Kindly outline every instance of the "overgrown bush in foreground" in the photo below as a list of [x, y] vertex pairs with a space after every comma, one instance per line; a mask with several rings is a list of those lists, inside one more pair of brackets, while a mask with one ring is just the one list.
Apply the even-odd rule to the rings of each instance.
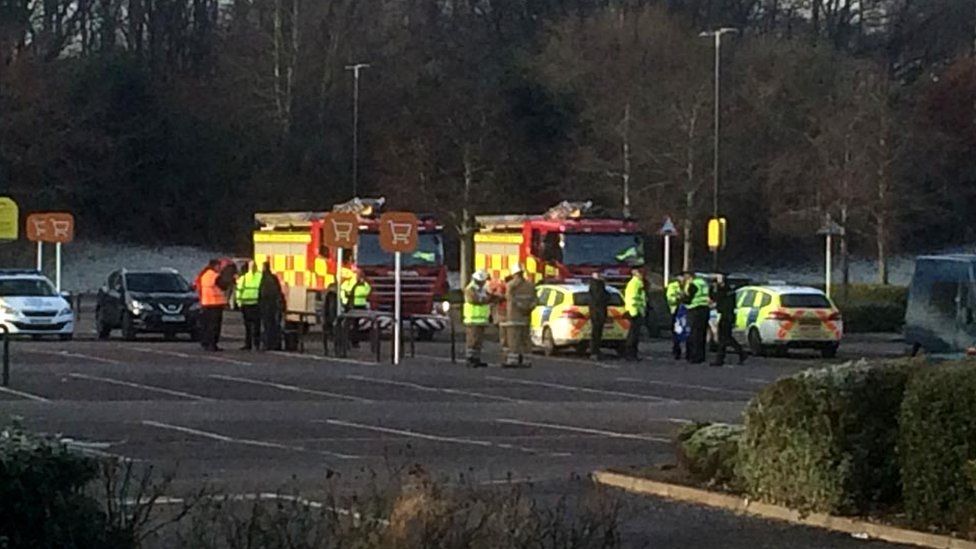
[[698, 481], [711, 485], [718, 485], [733, 488], [738, 487], [737, 469], [739, 448], [744, 430], [743, 426], [721, 423], [703, 424], [699, 423], [684, 427], [677, 437], [678, 462]]
[[954, 529], [965, 534], [976, 533], [976, 366], [971, 362], [943, 365], [918, 374], [908, 386], [901, 411], [901, 432], [898, 451], [901, 462], [905, 509], [910, 519], [918, 526]]
[[366, 491], [369, 496], [326, 496], [314, 501], [287, 495], [269, 495], [248, 499], [208, 498], [196, 508], [180, 535], [180, 546], [198, 549], [288, 549], [292, 548], [327, 549], [350, 547], [365, 549], [496, 549], [612, 549], [620, 546], [618, 526], [619, 503], [596, 489], [579, 498], [564, 499], [546, 504], [529, 497], [518, 488], [506, 489], [445, 485], [420, 476], [389, 497], [381, 491]]
[[782, 379], [763, 389], [749, 404], [745, 412], [745, 431], [738, 459], [738, 470], [745, 489], [752, 497], [805, 510], [842, 514], [865, 513], [878, 505], [899, 501], [901, 494], [901, 479], [895, 449], [898, 436], [898, 416], [910, 368], [907, 362], [871, 363], [862, 361], [822, 369], [810, 370]]
[[62, 444], [27, 433], [15, 426], [0, 431], [0, 547], [13, 549], [123, 548], [132, 547], [132, 540], [112, 526], [97, 500], [86, 491], [99, 475], [99, 466], [95, 461], [71, 452]]

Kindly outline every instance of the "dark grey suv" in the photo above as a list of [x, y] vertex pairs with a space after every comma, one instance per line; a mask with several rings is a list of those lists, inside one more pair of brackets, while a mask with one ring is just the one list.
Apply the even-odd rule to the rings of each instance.
[[109, 339], [112, 330], [119, 329], [126, 340], [134, 340], [138, 333], [162, 333], [170, 340], [180, 333], [187, 334], [193, 339], [197, 340], [197, 324], [200, 307], [198, 297], [184, 278], [173, 270], [149, 271], [132, 271], [122, 270], [111, 273], [106, 285], [99, 290], [97, 298], [96, 322], [99, 339]]

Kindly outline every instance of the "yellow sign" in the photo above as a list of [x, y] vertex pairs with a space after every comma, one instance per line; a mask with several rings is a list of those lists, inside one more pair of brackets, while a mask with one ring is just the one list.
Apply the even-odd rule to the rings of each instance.
[[707, 232], [707, 240], [708, 248], [713, 251], [724, 249], [726, 245], [726, 241], [727, 223], [725, 218], [713, 218], [709, 220]]
[[10, 197], [0, 197], [0, 240], [17, 240], [19, 228], [19, 209], [16, 203]]

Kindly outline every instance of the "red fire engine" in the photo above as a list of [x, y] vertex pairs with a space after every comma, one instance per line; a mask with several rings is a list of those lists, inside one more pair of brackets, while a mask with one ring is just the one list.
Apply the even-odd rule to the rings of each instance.
[[492, 215], [475, 217], [480, 229], [475, 235], [475, 268], [487, 271], [491, 277], [506, 277], [517, 262], [534, 281], [584, 278], [596, 271], [603, 273], [609, 283], [616, 286], [625, 286], [631, 268], [644, 265], [644, 245], [638, 224], [630, 219], [596, 218], [586, 217], [586, 213], [592, 208], [592, 202], [572, 202], [564, 201], [541, 215]]
[[[310, 313], [320, 311], [326, 291], [334, 291], [338, 258], [322, 242], [323, 219], [327, 212], [289, 212], [285, 213], [261, 213], [254, 215], [258, 229], [253, 234], [255, 259], [260, 264], [270, 260], [273, 272], [279, 274], [286, 287], [289, 312]], [[379, 244], [379, 214], [385, 202], [383, 198], [373, 199], [355, 199], [336, 205], [332, 210], [356, 213], [359, 217], [359, 240], [355, 250], [344, 250], [342, 279], [347, 281], [354, 268], [359, 268], [372, 287], [370, 302], [371, 310], [393, 311], [394, 293], [393, 255], [382, 250]], [[420, 216], [417, 251], [402, 256], [402, 309], [405, 316], [416, 314], [428, 315], [433, 312], [439, 297], [446, 295], [448, 287], [443, 248], [443, 228], [432, 216]], [[434, 332], [445, 328], [444, 322], [433, 319], [421, 319], [416, 322], [421, 339], [431, 338]]]

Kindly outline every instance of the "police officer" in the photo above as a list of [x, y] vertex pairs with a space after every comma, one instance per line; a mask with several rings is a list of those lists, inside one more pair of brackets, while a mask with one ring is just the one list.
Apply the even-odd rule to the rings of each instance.
[[735, 293], [728, 284], [724, 274], [719, 274], [713, 289], [711, 298], [719, 315], [718, 330], [718, 352], [711, 366], [723, 366], [727, 347], [731, 347], [739, 356], [739, 364], [744, 363], [746, 356], [745, 351], [733, 336], [732, 332], [735, 315]]
[[687, 344], [687, 359], [689, 363], [696, 364], [704, 363], [706, 359], [706, 342], [710, 309], [709, 285], [702, 278], [686, 271], [682, 276], [684, 299], [687, 309], [687, 316], [690, 327], [690, 334]]
[[507, 343], [509, 347], [503, 367], [528, 367], [531, 365], [523, 358], [531, 352], [530, 331], [530, 322], [531, 314], [537, 302], [535, 284], [526, 278], [520, 266], [516, 264], [511, 273], [511, 278], [506, 287], [507, 312], [506, 317]]
[[488, 365], [481, 360], [481, 354], [485, 330], [490, 320], [490, 305], [494, 299], [485, 286], [488, 279], [487, 272], [479, 270], [472, 275], [471, 281], [464, 290], [463, 322], [465, 326], [466, 344], [466, 358], [468, 367], [483, 367]]
[[682, 305], [683, 296], [680, 279], [676, 279], [670, 280], [666, 287], [666, 301], [670, 312], [671, 318], [672, 353], [675, 360], [680, 360], [682, 356], [682, 344], [681, 335], [675, 329], [678, 319], [679, 309]]
[[260, 347], [261, 341], [261, 319], [259, 307], [259, 298], [262, 275], [254, 261], [247, 263], [244, 275], [237, 279], [235, 300], [242, 313], [245, 329], [245, 343], [241, 350], [249, 350]]
[[624, 297], [625, 310], [630, 324], [625, 347], [624, 359], [634, 361], [639, 360], [638, 349], [640, 332], [647, 303], [644, 280], [640, 269], [632, 269], [632, 275], [625, 288]]

